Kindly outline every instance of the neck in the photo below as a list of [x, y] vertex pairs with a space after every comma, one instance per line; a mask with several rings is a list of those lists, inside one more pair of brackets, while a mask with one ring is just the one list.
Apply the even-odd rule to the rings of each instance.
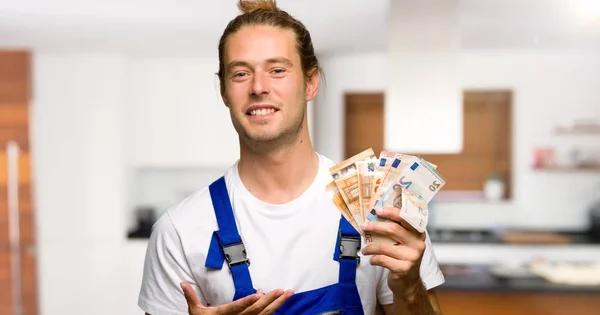
[[315, 178], [319, 167], [318, 157], [311, 143], [307, 128], [302, 128], [297, 138], [281, 147], [265, 152], [258, 152], [248, 147], [244, 142], [240, 140], [240, 159], [238, 165], [238, 172], [245, 187], [257, 198], [271, 204], [280, 204], [289, 202], [297, 198], [311, 185]]

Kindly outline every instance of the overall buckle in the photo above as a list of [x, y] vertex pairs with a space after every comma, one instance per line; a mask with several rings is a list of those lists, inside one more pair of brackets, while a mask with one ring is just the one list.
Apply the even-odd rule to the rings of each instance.
[[244, 264], [250, 265], [250, 261], [247, 257], [246, 249], [242, 241], [241, 243], [230, 244], [232, 245], [223, 246], [223, 252], [227, 263], [230, 268], [237, 265]]
[[339, 247], [340, 251], [339, 258], [342, 259], [356, 259], [357, 265], [360, 264], [360, 259], [359, 254], [361, 247], [361, 236], [346, 236], [342, 235], [340, 239], [340, 243]]

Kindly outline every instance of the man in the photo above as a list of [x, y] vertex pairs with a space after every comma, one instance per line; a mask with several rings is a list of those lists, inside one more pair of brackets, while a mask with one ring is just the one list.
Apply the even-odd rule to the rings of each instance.
[[219, 75], [222, 99], [227, 106], [240, 142], [240, 158], [223, 176], [208, 187], [197, 191], [165, 212], [156, 222], [148, 245], [139, 305], [148, 314], [316, 314], [373, 314], [379, 306], [387, 314], [441, 314], [432, 288], [444, 282], [427, 236], [407, 227], [393, 208], [378, 215], [394, 220], [389, 222], [370, 222], [363, 230], [384, 234], [399, 242], [397, 246], [371, 244], [353, 252], [352, 245], [361, 246], [359, 235], [340, 214], [326, 192], [325, 187], [332, 179], [328, 169], [334, 163], [314, 151], [308, 132], [307, 105], [318, 93], [320, 68], [313, 49], [309, 32], [301, 23], [277, 7], [272, 0], [238, 3], [243, 13], [228, 24], [219, 44]]

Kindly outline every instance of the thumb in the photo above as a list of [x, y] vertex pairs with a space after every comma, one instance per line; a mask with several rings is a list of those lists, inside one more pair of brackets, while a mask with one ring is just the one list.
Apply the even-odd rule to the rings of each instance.
[[190, 284], [189, 284], [185, 282], [181, 282], [180, 284], [182, 291], [183, 289], [184, 296], [187, 302], [189, 311], [197, 310], [205, 308], [200, 302], [197, 296], [195, 291]]

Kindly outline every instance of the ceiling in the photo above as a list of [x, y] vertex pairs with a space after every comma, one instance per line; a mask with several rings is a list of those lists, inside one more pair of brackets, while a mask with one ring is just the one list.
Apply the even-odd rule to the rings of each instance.
[[[225, 26], [237, 13], [236, 0], [0, 0], [0, 47], [26, 47], [44, 51], [112, 51], [151, 54], [214, 54], [218, 39]], [[461, 48], [466, 49], [600, 49], [600, 0], [458, 0], [457, 18], [461, 32]], [[278, 5], [303, 21], [311, 32], [316, 49], [321, 53], [341, 52], [385, 51], [387, 43], [390, 0], [278, 0]]]

